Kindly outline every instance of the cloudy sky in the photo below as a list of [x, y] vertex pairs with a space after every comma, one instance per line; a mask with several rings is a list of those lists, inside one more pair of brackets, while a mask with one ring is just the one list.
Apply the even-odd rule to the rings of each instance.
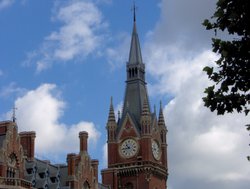
[[[79, 151], [78, 132], [84, 130], [89, 131], [89, 152], [92, 157], [100, 159], [100, 168], [105, 167], [105, 151], [99, 149], [105, 149], [106, 135], [105, 129], [111, 95], [117, 111], [121, 106], [125, 88], [125, 64], [128, 58], [129, 45], [132, 26], [131, 0], [45, 0], [41, 1], [27, 0], [0, 0], [0, 120], [11, 119], [13, 105], [17, 108], [16, 112], [19, 131], [30, 130], [36, 131], [36, 156], [42, 159], [49, 159], [54, 163], [65, 162], [67, 153]], [[137, 25], [147, 74], [148, 88], [152, 107], [155, 103], [159, 109], [159, 101], [163, 100], [165, 117], [168, 128], [169, 189], [240, 189], [249, 188], [250, 178], [250, 164], [246, 161], [246, 157], [249, 153], [249, 137], [243, 125], [249, 122], [249, 118], [239, 114], [231, 114], [223, 116], [218, 116], [204, 107], [202, 100], [204, 88], [210, 84], [202, 68], [206, 65], [212, 65], [218, 56], [211, 52], [211, 38], [214, 34], [205, 30], [201, 24], [204, 19], [211, 16], [215, 8], [216, 0], [149, 0], [145, 1], [137, 0]]]

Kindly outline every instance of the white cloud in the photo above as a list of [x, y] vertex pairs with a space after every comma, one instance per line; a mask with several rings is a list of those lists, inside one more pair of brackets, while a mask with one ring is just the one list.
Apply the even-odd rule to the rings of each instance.
[[122, 114], [123, 102], [121, 101], [120, 103], [115, 106], [114, 110], [116, 118], [117, 120], [119, 116], [118, 114], [120, 111], [120, 114]]
[[249, 137], [244, 125], [249, 124], [249, 118], [242, 114], [229, 114], [222, 116], [218, 116], [205, 107], [201, 97], [205, 96], [204, 90], [210, 83], [206, 75], [202, 70], [206, 65], [211, 65], [218, 57], [209, 50], [211, 47], [211, 40], [210, 35], [201, 25], [202, 20], [209, 18], [212, 14], [215, 3], [208, 0], [201, 1], [193, 0], [186, 2], [179, 0], [172, 1], [162, 0], [161, 7], [161, 18], [154, 30], [151, 31], [144, 46], [145, 52], [144, 56], [147, 64], [147, 71], [156, 79], [156, 83], [149, 85], [150, 95], [172, 95], [172, 100], [164, 107], [164, 113], [169, 132], [168, 133], [169, 174], [168, 186], [175, 189], [182, 188], [191, 188], [196, 189], [201, 188], [208, 189], [212, 188], [217, 189], [232, 189], [245, 188], [249, 187], [250, 176], [249, 164], [245, 157], [249, 154]]
[[125, 64], [125, 63], [127, 60], [129, 52], [130, 40], [131, 36], [126, 33], [120, 33], [122, 34], [118, 34], [115, 38], [114, 36], [112, 40], [116, 41], [118, 45], [112, 45], [115, 47], [107, 47], [106, 50], [105, 54], [108, 62], [111, 67], [112, 70], [120, 67]]
[[211, 40], [210, 37], [215, 33], [206, 31], [204, 26], [201, 25], [205, 18], [210, 18], [213, 14], [217, 0], [191, 0], [187, 1], [177, 0], [161, 0], [160, 6], [161, 12], [161, 16], [153, 32], [154, 40], [157, 44], [166, 46], [167, 45], [171, 46], [174, 44], [178, 44], [178, 46], [185, 50], [184, 54], [192, 52], [194, 49], [198, 52], [200, 52], [206, 48], [211, 46], [210, 44]]
[[[0, 90], [0, 97], [8, 97], [13, 94], [20, 95], [24, 94], [26, 91], [26, 89], [20, 87], [19, 88], [15, 82], [11, 82], [9, 85], [5, 86], [3, 86]], [[1, 73], [0, 71], [0, 75], [1, 77]]]
[[87, 131], [89, 134], [89, 142], [91, 147], [96, 143], [100, 136], [100, 132], [96, 129], [94, 124], [90, 122], [82, 121], [76, 124], [71, 125], [67, 125], [58, 121], [63, 115], [65, 104], [60, 97], [59, 91], [57, 90], [56, 85], [50, 84], [43, 84], [36, 89], [29, 91], [24, 95], [16, 100], [15, 104], [18, 109], [17, 114], [17, 118], [19, 127], [19, 131], [36, 131], [36, 153], [38, 157], [43, 157], [50, 158], [54, 160], [62, 160], [62, 156], [66, 157], [66, 153], [75, 152], [79, 152], [79, 140], [78, 135], [80, 131]]
[[[202, 100], [204, 95], [203, 91], [210, 83], [202, 69], [206, 65], [210, 65], [218, 58], [209, 50], [195, 56], [181, 57], [178, 51], [169, 51], [167, 47], [158, 46], [152, 45], [153, 48], [147, 48], [147, 60], [150, 73], [156, 77], [159, 83], [152, 86], [151, 91], [157, 91], [162, 95], [173, 94], [173, 99], [165, 106], [165, 116], [169, 130], [168, 138], [169, 140], [169, 156], [170, 176], [169, 185], [173, 188], [182, 188], [187, 184], [185, 180], [188, 180], [190, 188], [198, 188], [199, 184], [205, 180], [210, 183], [204, 188], [223, 188], [224, 182], [231, 183], [230, 188], [236, 188], [236, 186], [244, 186], [249, 180], [248, 176], [250, 172], [246, 167], [249, 164], [246, 159], [248, 152], [248, 137], [244, 127], [249, 121], [244, 115], [238, 114], [218, 116], [206, 109]], [[150, 93], [157, 95], [155, 92]]]
[[0, 0], [0, 10], [1, 10], [10, 6], [16, 1], [14, 0]]
[[55, 10], [54, 11], [54, 15], [52, 19], [55, 21], [61, 22], [62, 26], [56, 31], [51, 32], [51, 34], [46, 37], [40, 49], [34, 52], [28, 53], [27, 58], [24, 64], [28, 65], [35, 62], [38, 72], [42, 71], [50, 67], [52, 63], [59, 62], [66, 62], [72, 60], [82, 59], [101, 48], [107, 25], [104, 21], [101, 13], [94, 3], [87, 1], [82, 1], [77, 0], [73, 1], [69, 1], [68, 3], [64, 3], [57, 1]]
[[102, 161], [103, 163], [102, 167], [106, 168], [108, 165], [108, 155], [107, 148], [107, 144], [106, 142], [103, 146], [102, 150], [103, 152], [103, 157]]

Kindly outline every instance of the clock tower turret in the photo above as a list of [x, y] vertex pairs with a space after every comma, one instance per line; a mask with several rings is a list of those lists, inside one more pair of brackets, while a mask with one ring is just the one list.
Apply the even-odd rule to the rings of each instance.
[[132, 34], [129, 57], [126, 67], [127, 76], [125, 94], [122, 113], [117, 122], [116, 123], [112, 100], [111, 102], [107, 125], [108, 168], [101, 171], [103, 184], [107, 185], [112, 189], [166, 189], [168, 172], [167, 163], [167, 145], [166, 138], [167, 130], [164, 119], [162, 107], [160, 107], [159, 119], [157, 118], [156, 113], [151, 113], [145, 78], [145, 65], [143, 62], [136, 25], [136, 21], [135, 8], [134, 9], [134, 20]]

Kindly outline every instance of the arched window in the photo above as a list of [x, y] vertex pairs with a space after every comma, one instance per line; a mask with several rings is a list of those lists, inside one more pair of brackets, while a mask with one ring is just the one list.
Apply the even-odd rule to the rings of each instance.
[[162, 131], [161, 134], [161, 142], [164, 142], [163, 133]]
[[87, 181], [85, 181], [83, 185], [83, 189], [90, 189], [89, 185]]
[[138, 74], [138, 71], [136, 67], [135, 69], [135, 74], [136, 78]]
[[17, 162], [17, 155], [16, 157], [15, 153], [14, 153], [10, 154], [10, 155], [7, 160], [7, 166], [8, 164], [7, 172], [6, 174], [8, 178], [14, 178], [16, 176], [16, 172], [17, 168], [16, 170]]
[[130, 183], [128, 183], [125, 185], [125, 189], [134, 189], [133, 184], [129, 182]]

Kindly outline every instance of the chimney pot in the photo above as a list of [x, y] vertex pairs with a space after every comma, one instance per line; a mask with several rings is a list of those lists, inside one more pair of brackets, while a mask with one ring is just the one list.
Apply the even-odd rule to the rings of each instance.
[[80, 143], [80, 152], [85, 152], [83, 151], [87, 152], [88, 148], [88, 142], [87, 144], [88, 140], [88, 133], [86, 131], [82, 131], [79, 133]]

